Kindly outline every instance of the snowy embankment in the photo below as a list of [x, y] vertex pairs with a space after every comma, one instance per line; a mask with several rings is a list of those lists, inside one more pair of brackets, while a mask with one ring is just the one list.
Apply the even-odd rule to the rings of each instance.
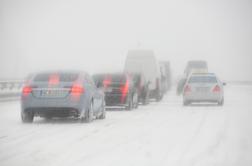
[[216, 165], [223, 166], [252, 165], [252, 90], [252, 86], [229, 85], [225, 87], [225, 103], [223, 107], [211, 105], [195, 105], [187, 107], [182, 107], [182, 98], [175, 95], [175, 89], [168, 93], [160, 103], [154, 102], [147, 106], [140, 106], [139, 109], [133, 111], [115, 110], [108, 111], [106, 120], [96, 120], [92, 123], [88, 124], [81, 124], [77, 121], [72, 119], [55, 119], [48, 121], [41, 118], [35, 118], [34, 124], [22, 124], [20, 118], [20, 109], [19, 102], [14, 101], [10, 102], [0, 103], [0, 166], [22, 165], [31, 166], [81, 165], [98, 166], [165, 166], [169, 165], [176, 166], [185, 166], [189, 165], [204, 166], [208, 166]]

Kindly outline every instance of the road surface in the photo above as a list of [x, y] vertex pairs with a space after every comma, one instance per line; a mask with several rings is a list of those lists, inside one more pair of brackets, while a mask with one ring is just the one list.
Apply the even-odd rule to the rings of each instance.
[[187, 107], [182, 106], [182, 100], [181, 96], [176, 96], [175, 92], [175, 88], [170, 91], [161, 102], [157, 103], [153, 102], [147, 106], [140, 106], [139, 109], [132, 111], [126, 111], [118, 109], [108, 111], [106, 120], [96, 120], [92, 123], [88, 124], [82, 124], [78, 121], [73, 119], [54, 119], [47, 121], [41, 118], [36, 118], [33, 124], [22, 124], [20, 117], [20, 104], [18, 101], [4, 102], [0, 102], [0, 166], [12, 166], [16, 165], [21, 166], [73, 166], [77, 165], [84, 166], [167, 166], [233, 166], [241, 165], [244, 166], [252, 166], [252, 86], [244, 85], [231, 85], [225, 86], [225, 103], [223, 107], [212, 105], [195, 105]]

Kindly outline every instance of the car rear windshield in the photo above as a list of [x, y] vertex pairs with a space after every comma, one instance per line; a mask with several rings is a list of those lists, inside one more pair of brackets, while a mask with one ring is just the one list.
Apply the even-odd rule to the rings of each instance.
[[101, 75], [94, 75], [93, 78], [96, 83], [105, 81], [106, 80], [113, 83], [125, 83], [126, 81], [126, 76], [124, 75], [113, 75], [107, 74], [103, 74]]
[[93, 75], [94, 82], [97, 83], [102, 83], [103, 81], [106, 77], [107, 76], [103, 74], [101, 75]]
[[210, 76], [192, 76], [189, 81], [189, 83], [217, 83], [216, 77]]
[[35, 82], [47, 82], [49, 81], [51, 77], [55, 76], [58, 77], [60, 82], [72, 82], [76, 80], [77, 80], [78, 76], [78, 74], [76, 73], [42, 73], [44, 74], [39, 74], [35, 76], [34, 81]]
[[117, 83], [119, 82], [122, 83], [126, 82], [126, 76], [124, 75], [112, 75], [111, 78], [112, 78], [112, 82]]

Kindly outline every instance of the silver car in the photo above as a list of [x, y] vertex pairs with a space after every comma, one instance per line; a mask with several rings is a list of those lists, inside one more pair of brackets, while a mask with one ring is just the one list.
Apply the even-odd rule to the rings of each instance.
[[29, 76], [22, 91], [21, 100], [21, 117], [23, 122], [28, 123], [33, 122], [34, 116], [38, 116], [46, 118], [59, 117], [73, 117], [80, 118], [82, 122], [91, 122], [95, 117], [100, 119], [104, 119], [106, 114], [105, 109], [104, 92], [98, 87], [96, 87], [91, 77], [87, 73], [83, 72], [71, 72], [58, 71], [54, 72], [47, 72], [39, 73]]
[[217, 78], [215, 74], [208, 73], [204, 74], [198, 74], [194, 73], [189, 76], [185, 84], [183, 91], [183, 103], [184, 105], [188, 105], [193, 102], [215, 102], [219, 104], [217, 105], [223, 105], [224, 101], [223, 83]]

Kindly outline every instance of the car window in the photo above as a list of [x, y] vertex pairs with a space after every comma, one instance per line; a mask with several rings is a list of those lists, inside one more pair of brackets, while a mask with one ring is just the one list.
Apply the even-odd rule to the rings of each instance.
[[193, 76], [189, 79], [189, 83], [217, 83], [217, 81], [216, 77], [210, 76]]
[[95, 84], [92, 78], [93, 77], [91, 77], [88, 75], [86, 75], [86, 79], [87, 83], [89, 83], [91, 85], [95, 86]]
[[78, 78], [78, 74], [76, 73], [42, 73], [44, 74], [39, 74], [35, 76], [34, 81], [35, 82], [47, 82], [51, 79], [49, 78], [56, 77], [58, 78], [60, 82], [73, 82], [77, 80]]
[[122, 83], [126, 82], [126, 76], [124, 75], [112, 75], [111, 78], [112, 78], [112, 82], [117, 83]]

